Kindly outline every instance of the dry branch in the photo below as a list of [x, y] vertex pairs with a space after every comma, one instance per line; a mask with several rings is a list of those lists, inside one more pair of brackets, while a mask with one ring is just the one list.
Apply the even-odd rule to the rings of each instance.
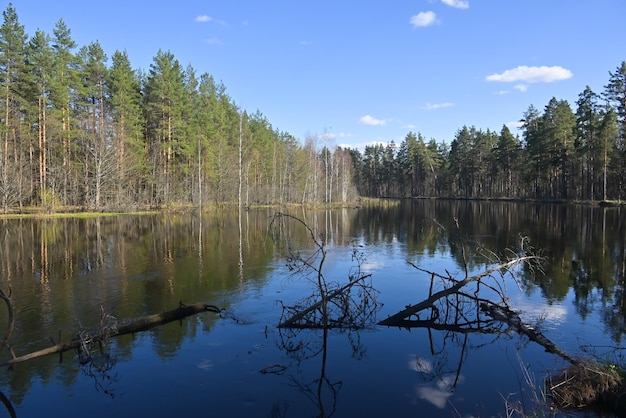
[[417, 304], [408, 306], [407, 308], [379, 322], [378, 325], [397, 326], [402, 326], [403, 321], [409, 317], [425, 309], [433, 307], [435, 302], [441, 299], [459, 292], [460, 289], [470, 283], [478, 281], [497, 272], [505, 271], [519, 263], [528, 262], [537, 258], [536, 256], [526, 256], [517, 258], [501, 264], [474, 276], [468, 277], [460, 281], [455, 282], [453, 286], [444, 289], [431, 295], [431, 296]]
[[362, 276], [355, 280], [348, 283], [329, 293], [319, 301], [307, 308], [296, 313], [286, 320], [281, 322], [278, 326], [280, 328], [315, 328], [320, 326], [307, 325], [307, 327], [297, 323], [310, 313], [321, 307], [323, 303], [327, 302], [344, 293], [343, 292], [364, 279], [371, 276], [371, 274], [366, 275]]
[[[200, 303], [189, 305], [185, 305], [181, 304], [178, 308], [168, 311], [125, 321], [109, 328], [106, 333], [99, 333], [91, 337], [91, 342], [105, 342], [106, 338], [130, 334], [147, 330], [156, 326], [161, 325], [203, 312], [213, 312], [218, 313], [222, 311], [216, 306]], [[82, 347], [84, 343], [84, 337], [77, 335], [69, 341], [56, 344], [41, 350], [36, 351], [25, 355], [16, 357], [4, 363], [0, 364], [0, 366], [11, 366], [15, 364], [56, 353], [60, 353]]]

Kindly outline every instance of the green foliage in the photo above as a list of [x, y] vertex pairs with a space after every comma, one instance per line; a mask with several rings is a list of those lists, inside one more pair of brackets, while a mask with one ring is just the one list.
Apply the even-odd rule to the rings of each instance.
[[531, 104], [521, 119], [522, 137], [515, 136], [506, 125], [498, 133], [465, 126], [458, 130], [450, 145], [432, 140], [426, 145], [420, 133], [409, 132], [394, 154], [389, 151], [395, 149], [392, 141], [386, 146], [380, 144], [367, 146], [363, 155], [352, 153], [356, 182], [362, 195], [374, 197], [441, 197], [464, 198], [523, 198], [561, 200], [623, 200], [626, 182], [626, 142], [621, 138], [619, 109], [622, 98], [622, 69], [613, 74], [606, 95], [615, 103], [603, 106], [599, 102], [599, 96], [588, 87], [580, 94], [575, 113], [567, 101], [552, 98], [541, 112]]
[[41, 205], [45, 208], [47, 213], [53, 212], [57, 208], [61, 206], [61, 201], [59, 197], [53, 190], [49, 189], [42, 189], [40, 192], [40, 199]]
[[66, 206], [103, 209], [170, 206], [174, 204], [235, 203], [241, 198], [243, 205], [303, 203], [308, 204], [332, 204], [357, 199], [359, 195], [378, 197], [412, 197], [519, 198], [623, 200], [626, 184], [626, 61], [611, 75], [602, 95], [587, 89], [580, 95], [574, 112], [566, 101], [553, 98], [541, 112], [532, 105], [523, 116], [521, 139], [504, 126], [500, 133], [463, 126], [449, 143], [424, 138], [419, 132], [409, 132], [398, 146], [393, 141], [368, 146], [362, 151], [329, 146], [328, 138], [309, 137], [303, 145], [289, 133], [278, 131], [260, 110], [250, 114], [237, 106], [224, 85], [205, 72], [198, 77], [191, 65], [184, 69], [171, 51], [159, 50], [146, 73], [133, 69], [126, 52], [114, 51], [110, 61], [98, 41], [81, 47], [75, 43], [63, 18], [56, 22], [51, 36], [38, 29], [29, 40], [11, 3], [5, 9], [0, 30], [0, 114], [4, 115], [0, 124], [0, 203], [6, 213], [9, 208], [43, 204], [40, 197], [51, 191]]

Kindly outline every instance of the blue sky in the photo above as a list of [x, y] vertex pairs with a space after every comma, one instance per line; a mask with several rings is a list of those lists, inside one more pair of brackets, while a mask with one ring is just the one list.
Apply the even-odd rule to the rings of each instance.
[[40, 28], [51, 35], [55, 23], [63, 17], [79, 47], [98, 40], [109, 57], [117, 50], [126, 50], [134, 68], [148, 70], [158, 50], [170, 50], [183, 66], [191, 64], [199, 75], [205, 72], [222, 81], [236, 104], [251, 113], [260, 110], [275, 127], [304, 140], [307, 136], [321, 138], [331, 144], [362, 148], [366, 143], [395, 141], [399, 143], [409, 131], [419, 132], [427, 139], [450, 142], [463, 125], [499, 131], [504, 123], [513, 127], [531, 103], [542, 110], [551, 97], [568, 100], [573, 109], [578, 96], [588, 84], [595, 92], [601, 92], [608, 79], [626, 57], [624, 30], [625, 0], [477, 0], [295, 1], [249, 0], [209, 1], [109, 0], [105, 2], [13, 0], [13, 5], [29, 36]]

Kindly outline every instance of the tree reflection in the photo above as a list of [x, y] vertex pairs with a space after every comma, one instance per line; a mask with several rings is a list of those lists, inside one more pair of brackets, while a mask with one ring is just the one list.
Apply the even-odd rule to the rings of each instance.
[[114, 398], [119, 395], [116, 391], [116, 386], [119, 381], [119, 376], [115, 371], [115, 367], [117, 360], [109, 352], [105, 352], [98, 355], [91, 355], [88, 361], [82, 364], [81, 365], [81, 373], [87, 377], [93, 379], [94, 385], [97, 392], [101, 392], [106, 395]]
[[[352, 259], [354, 265], [349, 272], [347, 283], [331, 282], [326, 279], [323, 268], [327, 253], [325, 236], [317, 233], [302, 220], [290, 215], [280, 213], [275, 216], [272, 226], [273, 241], [287, 260], [289, 270], [302, 277], [308, 277], [315, 286], [312, 294], [292, 306], [283, 305], [282, 317], [279, 326], [279, 348], [299, 363], [321, 356], [320, 373], [313, 380], [304, 382], [294, 376], [290, 376], [291, 386], [296, 388], [302, 393], [315, 405], [320, 417], [331, 417], [336, 411], [338, 394], [343, 384], [341, 380], [332, 380], [327, 373], [328, 343], [330, 329], [348, 335], [354, 357], [361, 359], [365, 352], [359, 336], [359, 330], [374, 324], [378, 305], [376, 301], [376, 291], [368, 280], [372, 276], [361, 269], [366, 258], [358, 246], [353, 246]], [[305, 229], [314, 247], [313, 251], [302, 251], [294, 247], [294, 243], [289, 238], [289, 223], [294, 223]]]
[[[540, 334], [519, 320], [519, 316], [509, 308], [505, 279], [512, 278], [514, 282], [518, 282], [522, 265], [529, 271], [540, 269], [541, 256], [529, 255], [528, 241], [524, 238], [520, 238], [518, 248], [506, 250], [508, 256], [505, 260], [479, 244], [460, 237], [458, 249], [464, 277], [458, 278], [450, 272], [440, 273], [424, 269], [410, 262], [413, 268], [430, 276], [429, 296], [417, 304], [407, 306], [399, 312], [379, 322], [379, 325], [395, 326], [407, 329], [424, 328], [428, 333], [431, 361], [417, 355], [412, 362], [411, 368], [419, 373], [423, 381], [433, 383], [433, 385], [420, 385], [417, 389], [418, 396], [429, 401], [439, 408], [443, 408], [462, 378], [461, 370], [466, 359], [471, 334], [492, 334], [495, 340], [512, 328], [543, 345], [547, 341], [546, 349], [571, 359]], [[490, 259], [494, 265], [480, 273], [470, 275], [469, 261], [479, 258]], [[458, 358], [453, 367], [448, 366], [451, 362], [449, 355], [453, 350], [447, 346], [449, 342], [461, 348]], [[435, 334], [438, 330], [441, 341], [438, 347], [435, 341]]]

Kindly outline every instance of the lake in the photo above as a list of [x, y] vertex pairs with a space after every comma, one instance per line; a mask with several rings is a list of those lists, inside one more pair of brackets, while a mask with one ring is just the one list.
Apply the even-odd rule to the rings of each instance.
[[[94, 218], [0, 220], [0, 286], [11, 295], [16, 324], [10, 343], [17, 357], [98, 329], [100, 322], [136, 318], [199, 302], [218, 306], [222, 312], [205, 312], [143, 332], [107, 339], [103, 346], [88, 347], [93, 357], [86, 359], [75, 350], [22, 362], [0, 373], [0, 388], [20, 418], [53, 415], [102, 417], [175, 416], [294, 417], [505, 416], [507, 406], [532, 408], [532, 400], [546, 375], [567, 366], [564, 360], [498, 322], [487, 322], [474, 327], [455, 318], [451, 326], [386, 327], [376, 323], [423, 300], [442, 287], [440, 281], [431, 282], [432, 273], [459, 280], [494, 266], [498, 260], [519, 254], [522, 241], [547, 260], [539, 268], [517, 268], [516, 278], [504, 276], [502, 292], [522, 318], [571, 355], [607, 358], [620, 354], [624, 328], [623, 280], [625, 268], [626, 217], [623, 209], [551, 204], [422, 200], [418, 201], [389, 201], [357, 208], [312, 211], [293, 208], [286, 213], [304, 221], [311, 231], [292, 217], [276, 217], [274, 210], [222, 211]], [[330, 327], [278, 328], [293, 313], [282, 307], [305, 307], [317, 301], [319, 257], [316, 242], [326, 250], [321, 272], [328, 286], [360, 282], [341, 303], [348, 307]], [[6, 330], [7, 308], [0, 306], [1, 330]], [[12, 358], [4, 349], [1, 363]]]

